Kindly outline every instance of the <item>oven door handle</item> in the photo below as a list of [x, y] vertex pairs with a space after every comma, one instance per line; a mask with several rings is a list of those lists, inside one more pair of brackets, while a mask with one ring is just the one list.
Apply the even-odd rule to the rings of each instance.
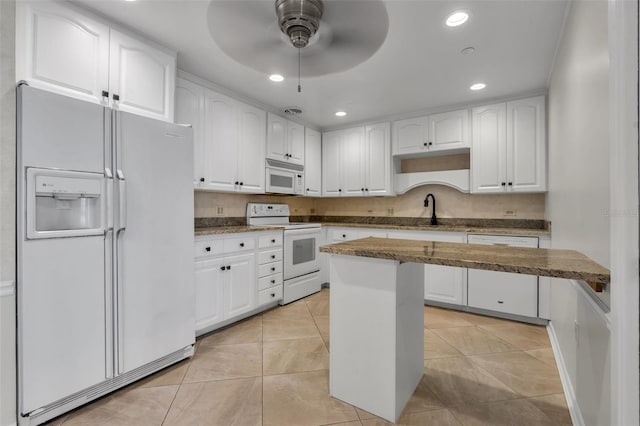
[[300, 235], [311, 235], [320, 234], [323, 228], [319, 227], [317, 228], [311, 228], [293, 229], [289, 229], [284, 232], [285, 237], [295, 236]]

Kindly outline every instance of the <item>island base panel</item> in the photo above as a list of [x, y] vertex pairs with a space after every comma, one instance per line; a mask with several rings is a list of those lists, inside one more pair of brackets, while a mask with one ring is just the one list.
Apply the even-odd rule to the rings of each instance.
[[330, 364], [330, 395], [392, 422], [396, 421], [422, 378], [424, 367], [424, 265], [352, 256], [331, 255], [330, 332], [331, 337]]

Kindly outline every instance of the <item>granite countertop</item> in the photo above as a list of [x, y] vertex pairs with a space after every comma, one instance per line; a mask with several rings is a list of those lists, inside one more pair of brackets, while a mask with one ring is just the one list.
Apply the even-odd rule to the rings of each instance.
[[471, 244], [377, 238], [372, 237], [352, 241], [328, 245], [320, 247], [320, 251], [325, 253], [376, 258], [401, 261], [478, 269], [581, 280], [595, 283], [608, 284], [610, 280], [610, 271], [577, 251], [569, 250], [511, 247]]
[[547, 229], [513, 228], [468, 226], [458, 225], [415, 225], [393, 224], [377, 224], [363, 223], [341, 222], [319, 222], [324, 226], [328, 226], [348, 228], [365, 228], [378, 229], [401, 230], [433, 231], [444, 232], [458, 232], [482, 234], [503, 235], [534, 236], [549, 236], [551, 232]]
[[195, 228], [195, 236], [235, 233], [255, 232], [264, 231], [282, 230], [285, 228], [282, 226], [257, 226], [235, 225], [229, 226], [221, 226], [199, 227]]

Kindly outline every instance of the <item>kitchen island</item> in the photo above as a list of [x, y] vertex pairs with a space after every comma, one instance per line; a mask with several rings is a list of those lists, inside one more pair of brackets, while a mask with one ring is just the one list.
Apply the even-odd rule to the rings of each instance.
[[605, 284], [610, 282], [609, 271], [580, 253], [569, 250], [522, 248], [455, 243], [377, 238], [366, 238], [322, 247], [319, 251], [331, 254], [330, 332], [331, 336], [330, 367], [330, 392], [332, 396], [393, 422], [397, 420], [422, 377], [423, 372], [424, 344], [423, 319], [424, 264], [431, 264], [583, 280]]

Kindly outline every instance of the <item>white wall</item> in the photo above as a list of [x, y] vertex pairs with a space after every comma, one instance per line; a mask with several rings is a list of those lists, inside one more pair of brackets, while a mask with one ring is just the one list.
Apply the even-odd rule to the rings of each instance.
[[13, 293], [13, 283], [15, 279], [15, 150], [15, 32], [15, 0], [0, 0], [0, 426], [10, 425], [16, 423], [15, 380], [15, 301]]
[[[547, 217], [552, 223], [552, 247], [574, 249], [580, 251], [606, 267], [610, 266], [609, 165], [609, 63], [607, 5], [605, 0], [588, 1], [575, 0], [570, 7], [550, 81], [548, 99], [549, 189], [546, 202]], [[609, 386], [610, 372], [608, 319], [577, 283], [555, 278], [552, 282], [551, 305], [551, 320], [572, 390], [569, 405], [576, 405], [586, 425], [609, 424], [610, 414]], [[609, 292], [599, 295], [608, 304]]]

